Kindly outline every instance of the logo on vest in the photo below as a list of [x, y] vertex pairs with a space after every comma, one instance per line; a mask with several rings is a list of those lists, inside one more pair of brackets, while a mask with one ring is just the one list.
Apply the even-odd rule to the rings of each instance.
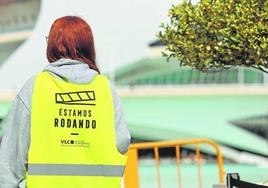
[[95, 92], [93, 91], [80, 91], [78, 92], [59, 93], [56, 93], [55, 96], [55, 100], [57, 104], [74, 105], [96, 105], [95, 100], [96, 100], [95, 96]]
[[90, 147], [90, 143], [86, 141], [80, 140], [67, 140], [64, 139], [60, 140], [60, 142], [61, 146], [74, 147], [85, 147], [89, 148]]
[[90, 144], [88, 140], [84, 137], [79, 134], [88, 134], [89, 129], [93, 134], [97, 128], [97, 122], [95, 114], [96, 113], [95, 109], [96, 105], [96, 99], [94, 91], [78, 91], [80, 92], [59, 93], [55, 93], [55, 100], [57, 104], [63, 104], [61, 105], [57, 105], [57, 110], [53, 112], [53, 127], [58, 130], [65, 129], [64, 134], [70, 134], [70, 137], [66, 139], [62, 138], [60, 140], [56, 140], [60, 146], [67, 147], [77, 147], [90, 148]]
[[97, 123], [94, 117], [92, 117], [92, 109], [94, 112], [94, 106], [96, 105], [96, 101], [95, 92], [93, 91], [76, 91], [78, 92], [59, 93], [55, 93], [55, 100], [57, 104], [61, 104], [65, 105], [65, 108], [60, 108], [63, 106], [59, 106], [58, 113], [56, 117], [54, 119], [54, 126], [55, 128], [59, 128], [90, 129], [96, 129], [97, 125]]

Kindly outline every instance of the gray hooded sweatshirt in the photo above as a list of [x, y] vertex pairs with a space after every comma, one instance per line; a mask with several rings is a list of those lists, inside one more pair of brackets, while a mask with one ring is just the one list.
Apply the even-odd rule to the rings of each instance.
[[[6, 128], [0, 144], [0, 188], [18, 188], [20, 183], [25, 179], [27, 168], [28, 158], [28, 154], [30, 143], [31, 110], [32, 96], [34, 86], [35, 76], [27, 81], [15, 99], [9, 113], [6, 123]], [[81, 84], [90, 83], [93, 78], [99, 73], [89, 68], [87, 64], [75, 60], [65, 59], [61, 59], [46, 66], [44, 70], [58, 78], [65, 81], [77, 84]], [[126, 125], [122, 108], [118, 97], [115, 91], [113, 84], [110, 82], [113, 99], [115, 116], [115, 122], [116, 144], [118, 151], [123, 154], [127, 151], [130, 143], [130, 135]]]

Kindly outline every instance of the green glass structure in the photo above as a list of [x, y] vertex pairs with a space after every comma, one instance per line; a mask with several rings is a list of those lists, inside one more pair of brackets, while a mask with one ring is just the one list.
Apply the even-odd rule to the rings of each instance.
[[[256, 154], [268, 156], [268, 144], [267, 139], [253, 132], [236, 125], [233, 122], [241, 119], [267, 115], [268, 109], [268, 92], [254, 92], [255, 89], [260, 91], [265, 90], [265, 76], [262, 72], [252, 69], [232, 69], [211, 73], [204, 73], [186, 68], [181, 68], [178, 62], [171, 61], [168, 64], [164, 58], [146, 58], [139, 61], [121, 68], [115, 72], [115, 80], [118, 85], [124, 88], [129, 88], [129, 93], [146, 88], [143, 95], [123, 95], [122, 99], [126, 117], [127, 124], [131, 131], [133, 137], [143, 140], [170, 140], [179, 139], [206, 138], [214, 140], [222, 146], [245, 151]], [[201, 88], [208, 89], [208, 92], [188, 94], [189, 92], [174, 94], [174, 93], [178, 87], [182, 92], [189, 89]], [[151, 88], [159, 88], [159, 90], [169, 90], [172, 95], [164, 94], [158, 95], [156, 90]], [[213, 93], [214, 87], [216, 89], [223, 88], [230, 91]], [[236, 92], [240, 87], [242, 91], [241, 95]], [[229, 152], [223, 152], [226, 157], [231, 155]], [[250, 94], [243, 90], [254, 90]], [[255, 126], [253, 122], [251, 126]]]

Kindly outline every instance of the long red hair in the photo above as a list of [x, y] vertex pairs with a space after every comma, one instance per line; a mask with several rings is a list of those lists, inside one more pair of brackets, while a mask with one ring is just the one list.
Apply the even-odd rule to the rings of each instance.
[[62, 58], [67, 58], [75, 60], [81, 61], [89, 65], [90, 68], [100, 73], [100, 72], [96, 64], [96, 54], [94, 44], [94, 40], [91, 28], [82, 18], [75, 16], [64, 16], [54, 21], [51, 27], [48, 38], [47, 51], [47, 58], [50, 63], [54, 62]]

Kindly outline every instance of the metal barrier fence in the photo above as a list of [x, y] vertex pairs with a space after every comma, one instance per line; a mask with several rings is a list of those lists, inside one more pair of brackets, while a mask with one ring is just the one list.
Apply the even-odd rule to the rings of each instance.
[[159, 147], [160, 148], [174, 147], [176, 152], [176, 160], [178, 168], [178, 176], [179, 188], [182, 188], [182, 182], [180, 166], [181, 164], [180, 147], [187, 145], [196, 145], [196, 158], [198, 170], [198, 188], [202, 188], [201, 162], [200, 157], [200, 144], [209, 144], [215, 149], [217, 158], [219, 178], [219, 183], [222, 184], [224, 183], [224, 177], [223, 160], [220, 148], [216, 143], [210, 140], [204, 139], [196, 139], [192, 140], [183, 140], [173, 141], [155, 142], [143, 143], [131, 144], [128, 154], [129, 157], [128, 160], [124, 178], [125, 188], [140, 188], [139, 183], [138, 160], [138, 151], [146, 149], [153, 149], [157, 167], [157, 182], [158, 188], [161, 188], [160, 165]]

